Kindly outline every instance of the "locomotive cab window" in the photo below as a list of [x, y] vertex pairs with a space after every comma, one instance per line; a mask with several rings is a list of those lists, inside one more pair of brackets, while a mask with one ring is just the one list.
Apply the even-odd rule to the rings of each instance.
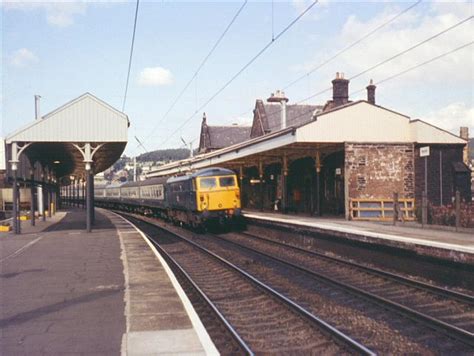
[[235, 180], [233, 176], [228, 176], [230, 177], [220, 177], [219, 180], [219, 185], [222, 187], [234, 187], [235, 185]]
[[199, 185], [201, 189], [211, 189], [216, 187], [217, 186], [216, 179], [214, 178], [201, 178], [199, 182]]

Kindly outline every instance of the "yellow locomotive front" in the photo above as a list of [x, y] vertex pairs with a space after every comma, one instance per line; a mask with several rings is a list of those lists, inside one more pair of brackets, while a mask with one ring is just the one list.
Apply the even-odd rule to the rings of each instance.
[[210, 176], [197, 176], [195, 180], [196, 200], [197, 211], [201, 213], [206, 217], [210, 218], [217, 217], [221, 217], [230, 218], [240, 216], [241, 212], [240, 191], [237, 182], [237, 178], [235, 174], [228, 174], [233, 171], [223, 170], [214, 175]]

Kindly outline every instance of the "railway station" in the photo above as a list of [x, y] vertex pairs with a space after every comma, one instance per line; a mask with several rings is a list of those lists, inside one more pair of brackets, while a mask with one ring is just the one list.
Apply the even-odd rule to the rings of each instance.
[[[65, 352], [138, 354], [169, 353], [217, 354], [263, 352], [282, 348], [251, 319], [241, 319], [256, 309], [276, 308], [274, 298], [295, 302], [303, 297], [276, 291], [268, 284], [259, 281], [257, 289], [211, 261], [196, 265], [203, 258], [185, 246], [182, 253], [175, 249], [188, 239], [214, 249], [213, 232], [197, 233], [149, 216], [153, 199], [163, 199], [168, 196], [163, 185], [137, 190], [147, 181], [94, 189], [91, 177], [112, 164], [122, 153], [127, 143], [128, 116], [87, 92], [43, 117], [39, 113], [39, 104], [36, 100], [37, 120], [5, 138], [7, 168], [5, 182], [13, 187], [14, 230], [0, 238], [2, 273], [2, 352], [28, 354], [39, 351], [50, 355]], [[438, 156], [454, 159], [440, 164], [452, 175], [444, 174], [443, 192], [434, 190], [441, 201], [464, 185], [462, 156], [465, 140], [427, 124], [378, 106], [369, 100], [350, 102], [344, 98], [338, 107], [338, 83], [349, 84], [340, 77], [335, 79], [334, 97], [323, 106], [291, 106], [281, 92], [270, 97], [268, 105], [257, 99], [253, 126], [239, 130], [213, 129], [203, 120], [201, 155], [168, 165], [153, 173], [150, 182], [168, 182], [166, 176], [176, 176], [172, 196], [177, 202], [186, 200], [187, 194], [179, 184], [201, 172], [206, 180], [218, 171], [208, 167], [228, 167], [222, 174], [235, 174], [241, 191], [245, 231], [219, 234], [219, 244], [240, 244], [252, 237], [255, 243], [263, 237], [281, 245], [280, 255], [286, 256], [293, 248], [308, 248], [317, 265], [321, 248], [336, 256], [349, 254], [353, 268], [365, 268], [368, 259], [380, 269], [397, 270], [397, 278], [405, 280], [419, 262], [427, 266], [415, 274], [468, 291], [473, 283], [474, 245], [472, 241], [472, 229], [444, 230], [430, 228], [420, 229], [413, 220], [417, 193], [418, 155], [421, 147], [428, 145]], [[376, 318], [369, 322], [351, 307], [344, 312], [355, 321], [351, 337], [336, 326], [343, 320], [318, 308], [279, 311], [285, 320], [292, 320], [291, 327], [285, 326], [271, 314], [259, 317], [261, 322], [282, 333], [279, 343], [303, 351], [353, 350], [370, 355], [374, 351], [425, 352], [429, 343], [456, 340], [443, 345], [444, 350], [464, 352], [473, 348], [470, 317], [463, 314], [473, 300], [466, 292], [449, 292], [448, 297], [463, 301], [449, 310], [461, 322], [452, 326], [441, 309], [426, 309], [416, 291], [414, 286], [412, 307], [419, 312], [409, 312], [397, 306], [404, 300], [396, 299], [387, 307], [395, 321], [405, 312], [411, 317], [396, 322], [410, 329], [414, 313], [423, 327], [438, 329], [422, 342], [398, 328], [395, 349], [383, 342], [383, 332], [368, 339], [358, 332], [369, 325], [384, 330], [386, 320]], [[363, 207], [363, 202], [389, 201], [393, 191], [402, 192], [404, 223], [390, 224], [394, 206], [373, 215], [364, 215], [364, 209], [356, 210], [354, 202]], [[194, 273], [204, 268], [211, 268], [228, 291], [238, 291], [222, 298], [223, 289], [207, 283], [208, 275]], [[297, 331], [309, 341], [302, 344], [285, 334]], [[347, 288], [359, 287], [375, 293], [373, 287], [354, 280]], [[278, 258], [288, 273], [296, 265]], [[20, 210], [30, 209], [29, 220], [21, 221]], [[239, 291], [245, 291], [254, 297], [241, 302]], [[315, 278], [329, 278], [329, 273], [313, 271]], [[392, 127], [390, 135], [379, 133], [384, 126]], [[259, 342], [255, 343], [239, 330], [246, 330]], [[433, 295], [448, 292], [431, 287]], [[95, 197], [100, 205], [110, 209], [94, 208]], [[270, 127], [266, 132], [258, 131], [255, 127]], [[306, 117], [291, 126], [297, 116]], [[200, 179], [192, 185], [202, 188]], [[134, 199], [142, 199], [133, 209]], [[128, 206], [125, 214], [117, 211]], [[420, 316], [420, 310], [432, 316]], [[281, 127], [274, 126], [279, 118]]]
[[381, 2], [218, 2], [112, 2], [104, 5], [75, 0], [68, 2], [2, 3], [2, 131], [0, 142], [0, 355], [287, 355], [474, 355], [474, 157], [472, 133], [472, 37], [472, 5], [421, 2], [388, 4]]

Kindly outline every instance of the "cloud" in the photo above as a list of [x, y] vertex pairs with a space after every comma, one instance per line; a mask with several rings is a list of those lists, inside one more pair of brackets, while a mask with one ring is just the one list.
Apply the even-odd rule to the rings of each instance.
[[22, 67], [26, 67], [35, 63], [39, 62], [39, 60], [37, 56], [32, 52], [26, 48], [22, 48], [13, 52], [9, 59], [12, 66], [20, 68]]
[[158, 66], [156, 67], [149, 67], [145, 68], [140, 72], [138, 80], [138, 84], [142, 86], [157, 86], [168, 85], [173, 83], [173, 76], [170, 70]]
[[7, 10], [27, 11], [44, 10], [48, 24], [58, 27], [66, 27], [74, 24], [75, 16], [78, 15], [84, 15], [86, 11], [87, 2], [83, 1], [66, 0], [54, 2], [48, 2], [40, 0], [19, 1], [16, 0], [4, 2], [2, 6]]
[[[341, 57], [341, 66], [349, 76], [361, 72], [365, 69], [403, 51], [408, 48], [448, 28], [465, 19], [470, 12], [467, 7], [464, 12], [459, 10], [466, 4], [461, 4], [444, 7], [440, 4], [432, 4], [429, 11], [411, 11], [405, 14], [390, 25], [385, 27], [359, 45], [353, 48]], [[368, 73], [367, 77], [373, 77], [376, 81], [380, 80], [435, 57], [472, 41], [471, 35], [474, 31], [474, 21], [469, 21], [456, 28], [387, 63]], [[445, 81], [455, 79], [464, 82], [472, 81], [472, 71], [467, 76], [464, 70], [453, 70], [453, 68], [471, 68], [472, 53], [468, 47], [450, 55], [412, 72], [402, 77], [404, 82], [420, 80], [439, 83]], [[363, 21], [354, 16], [350, 16], [346, 22], [336, 43], [351, 43], [378, 26], [392, 18], [400, 9], [388, 6], [383, 12], [369, 20]], [[429, 73], [436, 73], [436, 75], [429, 75]]]
[[454, 102], [439, 110], [429, 112], [429, 113], [421, 117], [422, 120], [451, 132], [459, 136], [459, 128], [462, 126], [469, 127], [470, 134], [471, 138], [474, 134], [474, 107], [469, 107], [463, 102]]
[[[345, 72], [347, 79], [403, 51], [467, 18], [473, 12], [468, 3], [432, 3], [418, 6], [398, 17], [395, 21], [384, 27], [331, 62], [324, 66], [324, 70], [332, 75], [337, 71]], [[377, 82], [463, 45], [471, 42], [474, 29], [474, 21], [470, 20], [409, 52], [374, 69], [357, 79], [358, 83], [353, 83], [358, 87], [360, 83], [366, 84], [371, 77]], [[437, 84], [457, 81], [457, 84], [468, 84], [474, 80], [472, 66], [472, 47], [468, 47], [405, 74], [395, 81], [396, 86], [404, 87], [408, 84], [423, 82], [427, 84]], [[338, 34], [327, 41], [331, 44], [336, 44], [329, 53], [322, 51], [315, 51], [311, 59], [301, 64], [295, 64], [288, 69], [292, 71], [309, 71], [322, 63], [343, 48], [356, 41], [374, 29], [390, 20], [403, 9], [408, 7], [406, 3], [396, 4], [388, 3], [381, 12], [367, 19], [357, 15], [352, 15], [348, 17]]]

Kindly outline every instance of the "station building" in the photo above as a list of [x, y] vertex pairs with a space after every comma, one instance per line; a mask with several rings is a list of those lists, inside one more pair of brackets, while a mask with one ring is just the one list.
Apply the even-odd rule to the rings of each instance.
[[[439, 205], [451, 203], [457, 189], [464, 200], [471, 201], [470, 170], [463, 160], [463, 152], [467, 143], [467, 137], [462, 138], [428, 123], [376, 104], [375, 85], [369, 84], [367, 88], [367, 100], [350, 101], [349, 96], [349, 80], [338, 74], [333, 81], [333, 97], [323, 105], [310, 105], [288, 104], [288, 100], [283, 93], [278, 91], [265, 101], [256, 99], [252, 127], [241, 128], [238, 134], [235, 126], [226, 128], [209, 126], [204, 116], [201, 128], [200, 154], [195, 157], [166, 165], [149, 173], [149, 177], [178, 174], [211, 166], [219, 166], [233, 169], [240, 177], [243, 208], [321, 215], [344, 216], [348, 219], [368, 218], [372, 219], [389, 218], [393, 208], [394, 192], [397, 194], [407, 218], [412, 218], [425, 190], [430, 204]], [[420, 148], [423, 152], [430, 151], [428, 156], [420, 157]], [[243, 131], [250, 131], [248, 136], [242, 135]]]

